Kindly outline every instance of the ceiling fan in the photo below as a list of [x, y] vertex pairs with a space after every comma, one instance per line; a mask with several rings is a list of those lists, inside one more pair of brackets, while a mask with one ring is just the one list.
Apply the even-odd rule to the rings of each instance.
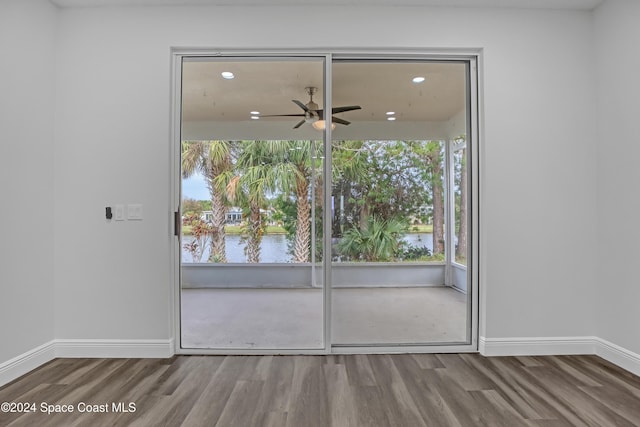
[[[324, 119], [324, 114], [323, 109], [319, 109], [319, 106], [313, 100], [313, 96], [317, 91], [317, 87], [306, 87], [305, 89], [310, 98], [309, 102], [305, 104], [298, 100], [291, 100], [304, 111], [304, 113], [294, 114], [261, 115], [258, 117], [305, 117], [293, 127], [295, 130], [305, 123], [313, 123]], [[338, 123], [344, 125], [350, 125], [349, 121], [333, 116], [333, 114], [361, 109], [360, 106], [355, 105], [353, 106], [332, 107], [331, 117], [332, 123]]]

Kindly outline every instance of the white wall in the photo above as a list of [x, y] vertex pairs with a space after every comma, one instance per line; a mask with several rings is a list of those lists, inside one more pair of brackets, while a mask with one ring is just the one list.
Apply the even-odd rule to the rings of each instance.
[[634, 352], [640, 355], [640, 322], [639, 318], [640, 282], [637, 268], [640, 257], [640, 193], [638, 189], [640, 182], [640, 168], [637, 163], [640, 156], [640, 139], [637, 120], [640, 116], [640, 93], [638, 43], [640, 39], [640, 29], [637, 20], [640, 15], [640, 3], [629, 1], [608, 1], [595, 11], [596, 65], [598, 81], [598, 219], [599, 261], [601, 265], [598, 277], [597, 310], [597, 336]]
[[[173, 7], [141, 9], [74, 9], [61, 11], [58, 46], [55, 175], [55, 234], [56, 338], [169, 338], [170, 300], [169, 139], [169, 46], [258, 48], [377, 47], [385, 48], [460, 47], [484, 48], [484, 124], [482, 210], [484, 267], [482, 271], [487, 312], [481, 323], [486, 337], [592, 336], [594, 331], [593, 307], [596, 270], [595, 199], [595, 117], [591, 41], [591, 15], [587, 12], [421, 8], [342, 7], [337, 10], [298, 8]], [[141, 222], [106, 223], [103, 206], [119, 203], [144, 203], [145, 220]]]
[[0, 142], [0, 265], [0, 364], [19, 355], [51, 341], [53, 337], [53, 214], [53, 137], [55, 34], [56, 10], [45, 0], [4, 0], [0, 4]]

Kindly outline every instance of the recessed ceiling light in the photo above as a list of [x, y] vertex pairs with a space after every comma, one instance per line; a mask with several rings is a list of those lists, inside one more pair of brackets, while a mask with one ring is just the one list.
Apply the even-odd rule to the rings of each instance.
[[258, 115], [261, 113], [258, 111], [251, 111], [250, 114], [253, 115]]
[[419, 76], [415, 77], [411, 80], [415, 83], [421, 83], [425, 81], [425, 77]]
[[221, 73], [222, 77], [226, 79], [233, 79], [235, 77], [233, 73], [228, 71], [225, 71]]
[[387, 114], [385, 115], [389, 115], [390, 116], [395, 114], [395, 112], [393, 111], [389, 111], [385, 113]]
[[253, 116], [252, 114], [251, 119], [256, 120], [257, 120], [261, 117], [254, 115]]
[[396, 117], [388, 117], [387, 120], [390, 121], [395, 121], [396, 119]]

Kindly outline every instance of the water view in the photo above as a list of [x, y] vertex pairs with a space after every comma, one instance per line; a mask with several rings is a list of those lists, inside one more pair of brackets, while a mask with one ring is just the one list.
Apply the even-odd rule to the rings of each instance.
[[[268, 234], [263, 237], [261, 244], [261, 256], [260, 261], [263, 263], [287, 263], [291, 262], [291, 256], [288, 252], [286, 236], [282, 234]], [[241, 241], [241, 235], [226, 235], [226, 250], [227, 262], [232, 263], [246, 263], [246, 257], [244, 253], [244, 245]], [[426, 246], [430, 251], [433, 249], [432, 240], [432, 233], [413, 233], [407, 235], [402, 239], [409, 245], [420, 247]], [[193, 241], [193, 236], [186, 235], [182, 237], [182, 263], [190, 263], [194, 262], [191, 254], [183, 246]], [[201, 262], [206, 262], [209, 256], [210, 250], [208, 246], [203, 253]]]

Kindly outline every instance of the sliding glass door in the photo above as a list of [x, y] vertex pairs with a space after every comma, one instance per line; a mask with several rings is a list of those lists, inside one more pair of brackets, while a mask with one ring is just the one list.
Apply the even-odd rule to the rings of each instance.
[[477, 285], [477, 161], [476, 78], [474, 57], [355, 55], [180, 55], [180, 273], [179, 296], [180, 348], [186, 352], [316, 352], [386, 351], [401, 348], [417, 351], [472, 350], [476, 347]]
[[[466, 177], [459, 150], [451, 159], [447, 156], [454, 141], [464, 140], [467, 134], [468, 100], [468, 64], [462, 61], [406, 60], [335, 60], [332, 72], [332, 90], [334, 103], [363, 103], [363, 109], [352, 116], [353, 124], [347, 128], [336, 126], [332, 140], [332, 236], [334, 244], [332, 254], [332, 340], [336, 346], [375, 346], [453, 344], [469, 343], [470, 299], [465, 284], [453, 279], [467, 276], [454, 273], [455, 253], [459, 261], [467, 258], [466, 193]], [[446, 202], [455, 195], [456, 205]], [[456, 181], [448, 179], [456, 169]]]
[[322, 132], [314, 128], [323, 94], [324, 60], [315, 58], [280, 59], [276, 58], [198, 58], [183, 58], [182, 71], [181, 204], [181, 347], [195, 349], [324, 349], [324, 322], [323, 283], [321, 275], [322, 239], [318, 237], [322, 218], [322, 173], [323, 157]]

